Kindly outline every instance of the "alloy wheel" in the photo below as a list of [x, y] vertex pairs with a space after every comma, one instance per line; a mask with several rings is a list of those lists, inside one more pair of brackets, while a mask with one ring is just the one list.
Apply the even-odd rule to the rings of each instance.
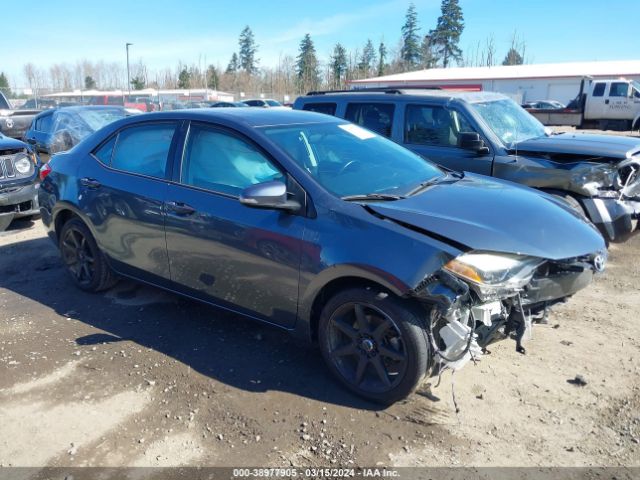
[[79, 284], [86, 285], [90, 284], [94, 277], [95, 273], [95, 257], [84, 233], [75, 228], [68, 228], [65, 233], [61, 243], [62, 258], [65, 264], [71, 272]]
[[349, 303], [342, 306], [332, 314], [328, 327], [329, 357], [342, 377], [357, 388], [366, 392], [381, 393], [391, 390], [401, 382], [407, 367], [407, 354], [402, 334], [394, 322], [386, 313], [370, 304], [358, 303]]

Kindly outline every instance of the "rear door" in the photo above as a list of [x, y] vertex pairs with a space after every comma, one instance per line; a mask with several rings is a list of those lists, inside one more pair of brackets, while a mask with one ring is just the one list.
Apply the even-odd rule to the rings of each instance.
[[393, 103], [375, 102], [349, 102], [346, 107], [344, 118], [349, 121], [375, 132], [388, 138], [392, 137], [394, 113], [396, 107]]
[[468, 171], [491, 176], [493, 158], [492, 154], [482, 154], [459, 147], [461, 133], [466, 132], [478, 133], [463, 113], [455, 109], [444, 107], [440, 105], [418, 104], [409, 104], [405, 106], [403, 128], [403, 145], [418, 154], [430, 160], [447, 168], [458, 171]]
[[119, 272], [157, 283], [168, 282], [170, 278], [166, 247], [164, 202], [167, 190], [168, 160], [175, 148], [174, 139], [178, 124], [174, 121], [159, 121], [139, 124], [123, 128], [96, 149], [92, 154], [99, 162], [88, 162], [79, 181], [81, 208], [86, 211], [94, 226], [97, 241]]
[[593, 120], [605, 118], [605, 101], [609, 101], [605, 94], [606, 90], [608, 90], [608, 86], [607, 82], [602, 81], [598, 82], [594, 82], [590, 94], [587, 99], [585, 110], [585, 118], [589, 120]]
[[27, 133], [27, 142], [35, 146], [38, 153], [43, 153], [47, 157], [42, 159], [47, 161], [49, 152], [49, 140], [52, 132], [54, 116], [54, 111], [50, 111], [39, 116], [34, 121], [31, 129]]
[[271, 180], [286, 181], [286, 175], [271, 157], [249, 140], [234, 131], [204, 123], [192, 123], [188, 133], [179, 170], [174, 173], [175, 182], [168, 186], [166, 209], [166, 238], [172, 281], [186, 293], [222, 306], [288, 327], [293, 326], [297, 312], [299, 270], [305, 218], [281, 211], [248, 208], [240, 203], [239, 194], [245, 187]]

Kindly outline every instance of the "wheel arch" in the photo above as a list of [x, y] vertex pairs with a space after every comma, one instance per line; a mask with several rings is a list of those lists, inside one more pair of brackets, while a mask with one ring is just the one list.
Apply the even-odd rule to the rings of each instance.
[[305, 293], [301, 293], [301, 297], [295, 331], [296, 335], [312, 342], [316, 341], [320, 315], [323, 307], [329, 299], [339, 291], [344, 289], [357, 287], [366, 288], [375, 288], [383, 292], [400, 297], [410, 291], [410, 287], [397, 278], [382, 272], [374, 272], [369, 269], [346, 265], [332, 267], [322, 273], [307, 286]]

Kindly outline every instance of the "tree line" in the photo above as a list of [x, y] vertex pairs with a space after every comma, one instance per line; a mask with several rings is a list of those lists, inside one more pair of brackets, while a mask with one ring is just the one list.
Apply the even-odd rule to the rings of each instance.
[[[484, 44], [479, 44], [464, 55], [459, 45], [460, 38], [465, 26], [463, 13], [458, 0], [441, 0], [441, 12], [432, 29], [422, 32], [415, 5], [410, 2], [400, 32], [400, 39], [395, 46], [388, 45], [383, 38], [375, 44], [369, 37], [362, 47], [349, 51], [339, 42], [334, 45], [328, 58], [324, 62], [320, 59], [311, 35], [306, 33], [299, 44], [297, 55], [281, 55], [275, 66], [260, 66], [259, 46], [250, 27], [246, 25], [238, 37], [238, 51], [232, 53], [226, 67], [200, 62], [189, 65], [180, 62], [176, 67], [150, 72], [142, 60], [130, 66], [131, 90], [140, 90], [146, 88], [206, 88], [234, 92], [267, 92], [277, 94], [297, 94], [320, 89], [342, 89], [352, 80], [404, 72], [418, 69], [443, 68], [454, 66], [491, 66], [497, 63], [494, 36], [489, 36]], [[47, 69], [41, 69], [28, 62], [23, 68], [23, 74], [31, 90], [111, 89], [118, 88], [126, 90], [126, 68], [121, 63], [83, 60], [73, 64], [53, 64]], [[506, 65], [522, 64], [525, 60], [525, 43], [514, 33], [510, 47], [502, 63]], [[0, 72], [0, 89], [9, 90], [9, 82], [4, 74]]]

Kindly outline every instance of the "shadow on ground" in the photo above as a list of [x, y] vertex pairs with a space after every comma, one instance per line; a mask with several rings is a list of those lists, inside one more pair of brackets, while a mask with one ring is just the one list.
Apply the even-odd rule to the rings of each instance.
[[[170, 356], [195, 370], [220, 382], [246, 391], [259, 392], [274, 390], [286, 392], [324, 402], [364, 409], [377, 409], [381, 407], [353, 396], [335, 381], [325, 367], [317, 348], [301, 344], [286, 332], [210, 306], [182, 298], [131, 281], [122, 281], [114, 291], [103, 294], [89, 294], [81, 291], [74, 286], [59, 258], [58, 251], [48, 238], [38, 238], [0, 247], [0, 288], [31, 299], [54, 310], [57, 314], [71, 317], [103, 331], [76, 339], [77, 345], [90, 345], [128, 340]], [[141, 305], [129, 300], [136, 295], [147, 295], [153, 302]]]

